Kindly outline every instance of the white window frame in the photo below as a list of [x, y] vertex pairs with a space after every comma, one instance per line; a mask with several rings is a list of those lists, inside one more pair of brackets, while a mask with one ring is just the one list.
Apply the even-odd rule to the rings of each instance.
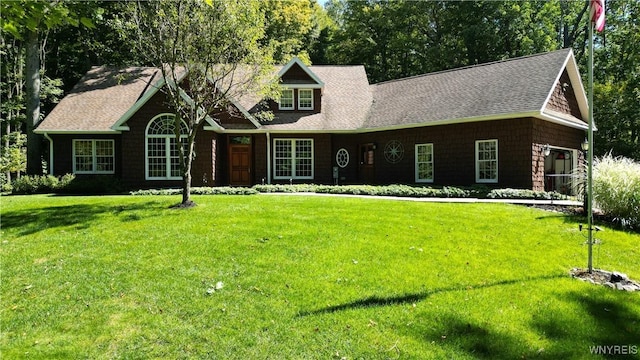
[[[498, 139], [489, 139], [487, 140], [477, 140], [475, 143], [475, 157], [476, 183], [498, 183], [499, 175], [499, 154]], [[480, 144], [484, 143], [495, 143], [495, 159], [480, 159]], [[481, 178], [481, 163], [490, 163], [495, 162], [495, 178]]]
[[[72, 162], [73, 170], [74, 174], [115, 174], [115, 141], [112, 139], [73, 139], [72, 151], [73, 153]], [[77, 170], [77, 161], [76, 146], [77, 142], [91, 142], [91, 160], [92, 170]], [[111, 156], [106, 156], [100, 155], [100, 157], [110, 157], [112, 160], [113, 169], [104, 171], [97, 170], [98, 163], [97, 146], [96, 147], [97, 142], [102, 142], [111, 144]]]
[[[274, 179], [314, 179], [315, 157], [315, 153], [314, 140], [309, 138], [277, 138], [273, 140], [273, 165]], [[296, 149], [298, 142], [310, 142], [311, 150], [311, 175], [307, 176], [303, 176], [296, 174]], [[291, 170], [290, 174], [286, 175], [278, 175], [277, 166], [277, 156], [277, 146], [278, 142], [290, 142], [291, 146]]]
[[[298, 89], [298, 109], [301, 110], [313, 110], [314, 106], [314, 98], [313, 94], [314, 90], [312, 89]], [[302, 93], [304, 92], [309, 94], [310, 106], [304, 106], [300, 103], [303, 98]]]
[[[175, 114], [164, 113], [156, 116], [151, 120], [149, 122], [145, 130], [145, 180], [182, 180], [182, 176], [171, 176], [171, 140], [175, 140], [175, 135], [172, 131], [170, 134], [149, 134], [150, 126], [158, 119], [162, 117], [175, 117]], [[165, 147], [165, 153], [164, 158], [165, 170], [164, 172], [165, 176], [150, 176], [149, 171], [149, 138], [160, 139], [164, 139]], [[182, 140], [187, 140], [187, 135], [185, 134], [180, 136]], [[186, 125], [183, 120], [182, 124], [186, 127]]]
[[[424, 143], [420, 144], [415, 144], [415, 183], [434, 183], [434, 176], [435, 172], [434, 165], [434, 148], [433, 143]], [[430, 164], [431, 168], [431, 178], [419, 178], [419, 170], [420, 164]], [[431, 161], [427, 161], [421, 162], [419, 160], [419, 148], [424, 147], [430, 148], [431, 157]]]
[[[294, 103], [295, 105], [295, 98], [294, 91], [295, 90], [291, 89], [286, 88], [288, 89], [282, 89], [279, 101], [279, 110], [294, 110], [295, 108]], [[289, 106], [283, 106], [282, 101], [284, 97], [285, 92], [291, 94], [291, 105]]]

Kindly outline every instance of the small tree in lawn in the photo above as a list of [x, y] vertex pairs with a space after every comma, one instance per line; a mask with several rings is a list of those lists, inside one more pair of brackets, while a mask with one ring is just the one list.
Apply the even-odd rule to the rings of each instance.
[[[272, 57], [267, 49], [260, 46], [260, 40], [264, 35], [264, 17], [257, 1], [248, 0], [228, 1], [169, 0], [165, 1], [139, 2], [135, 4], [134, 17], [138, 27], [139, 50], [145, 54], [153, 65], [161, 69], [162, 79], [160, 90], [165, 93], [169, 106], [176, 112], [174, 127], [183, 185], [181, 208], [195, 205], [190, 197], [192, 161], [195, 155], [195, 141], [198, 130], [213, 114], [229, 109], [231, 99], [237, 99], [249, 93], [256, 93], [267, 97], [274, 96], [274, 83], [269, 77], [272, 73]], [[182, 124], [186, 125], [186, 134], [181, 132]]]

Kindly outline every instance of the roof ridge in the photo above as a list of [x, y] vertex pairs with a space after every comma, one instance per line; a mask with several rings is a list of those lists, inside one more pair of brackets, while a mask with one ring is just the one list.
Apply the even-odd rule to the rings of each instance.
[[432, 72], [410, 76], [396, 79], [392, 79], [370, 85], [374, 86], [414, 79], [428, 76], [441, 74], [453, 72], [475, 68], [479, 68], [487, 66], [496, 65], [496, 64], [522, 60], [529, 58], [543, 56], [548, 56], [548, 55], [560, 52], [566, 52], [572, 50], [569, 48], [562, 49], [546, 52], [533, 54], [493, 61], [485, 63], [464, 66], [462, 67], [448, 69]]

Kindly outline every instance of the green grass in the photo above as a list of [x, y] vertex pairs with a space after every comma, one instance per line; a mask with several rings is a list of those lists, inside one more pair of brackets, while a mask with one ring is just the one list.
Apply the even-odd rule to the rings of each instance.
[[[572, 267], [586, 267], [586, 241], [578, 231], [578, 219], [515, 205], [420, 203], [374, 199], [253, 195], [249, 196], [193, 196], [198, 206], [192, 209], [169, 209], [180, 197], [126, 196], [75, 197], [42, 196], [2, 197], [0, 344], [2, 359], [128, 358], [339, 359], [543, 358], [590, 359], [590, 345], [640, 345], [640, 295], [587, 284], [567, 276]], [[596, 267], [624, 272], [634, 279], [640, 279], [640, 235], [606, 228], [594, 258]], [[218, 281], [225, 286], [212, 292]]]

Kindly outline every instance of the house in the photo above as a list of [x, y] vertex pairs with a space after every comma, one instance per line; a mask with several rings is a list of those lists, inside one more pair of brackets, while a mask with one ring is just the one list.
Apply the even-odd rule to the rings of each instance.
[[[261, 99], [250, 95], [233, 101], [236, 112], [213, 115], [198, 133], [192, 173], [194, 186], [248, 186], [261, 183], [376, 184], [400, 183], [466, 186], [477, 184], [538, 190], [569, 190], [569, 174], [585, 160], [581, 148], [587, 127], [588, 105], [574, 56], [570, 49], [550, 52], [373, 84], [369, 83], [363, 66], [307, 66], [296, 58], [277, 69], [282, 91], [280, 100], [267, 102], [275, 117], [270, 121], [259, 121], [254, 115]], [[180, 178], [172, 124], [173, 115], [156, 83], [160, 75], [158, 69], [138, 67], [119, 69], [93, 67], [36, 128], [49, 142], [50, 174], [102, 174], [116, 177], [131, 188], [154, 188], [180, 186]]]

